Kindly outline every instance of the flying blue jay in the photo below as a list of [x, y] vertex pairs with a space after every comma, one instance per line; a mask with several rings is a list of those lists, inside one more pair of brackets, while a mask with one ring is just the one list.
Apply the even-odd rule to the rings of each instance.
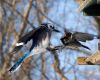
[[46, 47], [47, 49], [50, 43], [50, 40], [51, 34], [53, 31], [58, 32], [60, 32], [56, 29], [55, 28], [52, 24], [48, 23], [44, 23], [40, 25], [40, 27], [35, 30], [33, 30], [31, 31], [21, 38], [19, 40], [16, 44], [16, 46], [13, 51], [13, 52], [17, 52], [19, 50], [24, 46], [30, 42], [32, 42], [32, 44], [28, 51], [26, 52], [25, 53], [22, 57], [18, 59], [18, 60], [9, 70], [10, 72], [14, 72], [15, 71], [21, 66], [22, 62], [30, 56], [34, 55], [35, 54], [41, 53], [45, 51], [46, 51]]
[[69, 31], [65, 29], [65, 34], [61, 39], [61, 43], [62, 41], [63, 45], [71, 48], [75, 48], [82, 47], [90, 50], [90, 48], [80, 43], [80, 41], [83, 42], [90, 41], [88, 40], [93, 40], [94, 38], [98, 38], [99, 40], [99, 36], [94, 35], [92, 34], [80, 32], [73, 32], [75, 33], [69, 32]]

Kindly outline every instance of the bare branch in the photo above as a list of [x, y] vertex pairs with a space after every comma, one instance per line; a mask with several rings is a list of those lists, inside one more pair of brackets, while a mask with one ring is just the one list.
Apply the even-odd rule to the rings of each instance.
[[[7, 5], [13, 9], [15, 13], [16, 12], [24, 21], [24, 17], [18, 10], [14, 10], [13, 5], [6, 1], [4, 1]], [[26, 23], [28, 23], [32, 28], [36, 27], [31, 23], [30, 22], [27, 18]]]
[[64, 75], [60, 68], [60, 62], [57, 54], [55, 49], [54, 48], [50, 48], [47, 50], [51, 51], [52, 55], [53, 53], [54, 59], [54, 64], [52, 64], [52, 66], [56, 72], [57, 72], [61, 79], [62, 80], [68, 80]]

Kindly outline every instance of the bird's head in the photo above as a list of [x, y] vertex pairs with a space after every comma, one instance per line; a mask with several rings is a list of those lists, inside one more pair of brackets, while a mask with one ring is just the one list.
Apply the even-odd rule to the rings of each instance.
[[71, 38], [72, 34], [71, 32], [70, 32], [66, 29], [64, 29], [64, 34], [65, 32], [64, 37], [64, 38], [68, 39]]
[[43, 26], [50, 30], [51, 31], [60, 32], [60, 31], [56, 29], [54, 25], [50, 23], [44, 23], [40, 25]]

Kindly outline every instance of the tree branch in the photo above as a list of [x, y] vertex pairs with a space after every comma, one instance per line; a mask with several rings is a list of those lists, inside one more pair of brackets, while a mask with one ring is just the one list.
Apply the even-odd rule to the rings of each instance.
[[60, 76], [61, 80], [68, 80], [64, 75], [60, 68], [60, 62], [55, 48], [50, 48], [49, 46], [48, 50], [51, 51], [52, 55], [53, 53], [54, 59], [54, 64], [52, 64], [52, 66], [59, 76]]

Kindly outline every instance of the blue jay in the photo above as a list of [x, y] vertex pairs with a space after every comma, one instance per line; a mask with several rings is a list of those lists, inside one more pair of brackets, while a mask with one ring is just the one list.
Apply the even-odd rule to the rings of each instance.
[[76, 32], [72, 33], [68, 31], [65, 29], [65, 34], [61, 39], [61, 43], [62, 41], [63, 45], [71, 48], [75, 48], [82, 47], [90, 50], [90, 48], [80, 43], [79, 41], [84, 42], [88, 41], [89, 40], [93, 40], [94, 38], [98, 38], [99, 40], [99, 36], [94, 35], [92, 34], [80, 32]]
[[24, 46], [30, 42], [31, 40], [32, 44], [28, 51], [26, 51], [24, 55], [20, 58], [18, 60], [9, 70], [10, 72], [14, 72], [15, 71], [21, 66], [22, 62], [30, 56], [34, 55], [35, 54], [41, 53], [45, 51], [46, 51], [46, 47], [47, 49], [50, 43], [50, 40], [51, 34], [53, 31], [57, 32], [61, 32], [56, 29], [55, 28], [52, 24], [48, 23], [44, 23], [40, 25], [40, 27], [35, 30], [33, 30], [31, 31], [21, 38], [19, 40], [16, 44], [16, 46], [13, 51], [13, 52], [17, 52], [19, 50]]

